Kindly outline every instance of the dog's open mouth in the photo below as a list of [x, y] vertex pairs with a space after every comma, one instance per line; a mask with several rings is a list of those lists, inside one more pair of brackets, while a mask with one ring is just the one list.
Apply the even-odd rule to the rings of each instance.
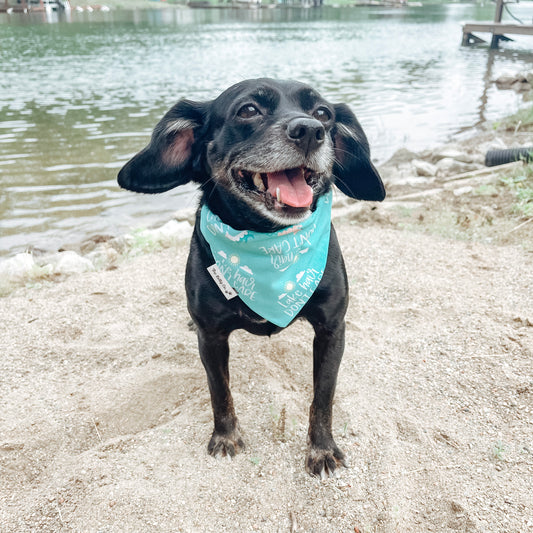
[[305, 167], [294, 168], [272, 172], [257, 172], [246, 170], [238, 170], [237, 173], [242, 183], [247, 188], [263, 195], [267, 206], [276, 207], [288, 206], [294, 208], [308, 208], [313, 203], [313, 189], [310, 184], [316, 176], [314, 171]]

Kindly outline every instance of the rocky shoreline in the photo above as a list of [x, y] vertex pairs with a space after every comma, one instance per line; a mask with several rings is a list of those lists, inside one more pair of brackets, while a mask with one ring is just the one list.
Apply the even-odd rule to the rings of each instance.
[[[499, 171], [508, 171], [514, 164], [501, 167], [487, 168], [484, 163], [486, 153], [490, 150], [520, 147], [531, 145], [533, 136], [530, 131], [523, 132], [517, 127], [514, 131], [496, 130], [487, 127], [467, 138], [450, 142], [442, 146], [416, 153], [405, 149], [398, 150], [389, 160], [379, 167], [388, 191], [387, 200], [381, 204], [368, 204], [357, 202], [337, 194], [334, 201], [333, 219], [351, 216], [370, 210], [379, 212], [386, 212], [397, 207], [397, 202], [403, 202], [406, 207], [413, 207], [412, 200], [437, 194], [441, 189], [434, 184], [447, 183], [447, 190], [453, 189], [457, 195], [471, 193], [473, 185], [468, 180], [486, 181], [497, 180]], [[195, 212], [193, 208], [177, 212], [172, 219], [159, 228], [138, 230], [118, 237], [95, 235], [77, 244], [63, 247], [55, 253], [35, 257], [31, 252], [20, 253], [0, 262], [0, 295], [4, 295], [21, 286], [63, 279], [67, 276], [92, 271], [101, 271], [117, 268], [120, 262], [137, 255], [164, 248], [189, 239], [193, 228]]]

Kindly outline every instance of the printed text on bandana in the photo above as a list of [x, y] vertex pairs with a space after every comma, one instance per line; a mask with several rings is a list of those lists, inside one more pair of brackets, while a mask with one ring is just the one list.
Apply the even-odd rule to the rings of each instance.
[[284, 308], [283, 312], [291, 318], [296, 315], [309, 299], [318, 285], [323, 273], [313, 269], [308, 269], [303, 280], [297, 283], [297, 288], [289, 293], [285, 293], [279, 296], [278, 303]]
[[269, 234], [255, 232], [246, 230], [238, 231], [223, 223], [220, 218], [204, 207], [202, 213], [202, 232], [209, 244], [218, 269], [217, 274], [226, 281], [227, 285], [213, 277], [227, 298], [232, 287], [245, 303], [264, 318], [283, 327], [296, 317], [304, 305], [312, 296], [322, 277], [326, 263], [329, 240], [330, 218], [331, 208], [328, 197], [321, 201], [322, 207], [300, 223]]

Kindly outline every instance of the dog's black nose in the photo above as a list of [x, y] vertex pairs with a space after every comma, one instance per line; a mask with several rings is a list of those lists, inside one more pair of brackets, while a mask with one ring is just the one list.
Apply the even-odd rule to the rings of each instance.
[[296, 144], [306, 153], [315, 149], [324, 142], [325, 136], [325, 128], [319, 121], [312, 118], [301, 117], [291, 119], [287, 125], [287, 135], [290, 140]]

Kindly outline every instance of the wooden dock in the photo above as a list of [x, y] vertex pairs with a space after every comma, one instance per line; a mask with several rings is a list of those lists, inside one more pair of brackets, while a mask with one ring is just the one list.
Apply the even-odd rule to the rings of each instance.
[[484, 40], [474, 35], [474, 32], [488, 33], [492, 33], [491, 48], [497, 48], [500, 40], [512, 40], [505, 35], [510, 34], [533, 35], [533, 25], [498, 23], [495, 22], [491, 23], [466, 23], [463, 27], [463, 37], [462, 44], [467, 45], [480, 42], [484, 42]]
[[468, 45], [485, 41], [473, 33], [475, 32], [488, 33], [492, 33], [491, 48], [498, 48], [499, 42], [513, 40], [506, 35], [512, 34], [529, 35], [533, 35], [533, 24], [510, 24], [501, 22], [504, 3], [504, 0], [497, 0], [495, 18], [493, 22], [483, 23], [472, 22], [463, 24], [463, 32], [462, 45]]

